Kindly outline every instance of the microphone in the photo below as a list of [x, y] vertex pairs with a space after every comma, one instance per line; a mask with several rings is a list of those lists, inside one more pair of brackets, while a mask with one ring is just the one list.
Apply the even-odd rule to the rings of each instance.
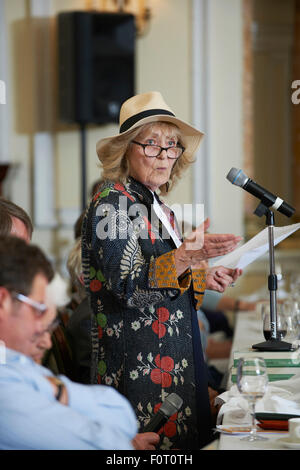
[[267, 190], [262, 187], [248, 177], [240, 169], [232, 168], [227, 175], [227, 179], [233, 184], [241, 187], [245, 190], [259, 199], [268, 208], [276, 210], [280, 212], [288, 217], [290, 217], [294, 214], [295, 210], [294, 208], [280, 198], [274, 195]]
[[167, 422], [169, 418], [181, 408], [183, 401], [176, 393], [171, 393], [164, 401], [159, 409], [154, 416], [150, 419], [149, 423], [145, 426], [142, 432], [156, 432]]

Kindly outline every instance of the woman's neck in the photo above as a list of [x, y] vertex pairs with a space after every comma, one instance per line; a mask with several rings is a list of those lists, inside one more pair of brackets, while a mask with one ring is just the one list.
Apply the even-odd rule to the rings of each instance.
[[129, 175], [130, 177], [131, 178], [138, 182], [138, 183], [142, 184], [153, 193], [157, 191], [159, 188], [159, 186], [148, 185], [148, 184], [141, 181], [134, 177], [135, 176]]

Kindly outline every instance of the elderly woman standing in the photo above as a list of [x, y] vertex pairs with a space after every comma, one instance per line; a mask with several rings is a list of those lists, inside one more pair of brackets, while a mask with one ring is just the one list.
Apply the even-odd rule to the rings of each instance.
[[207, 226], [206, 222], [183, 242], [172, 212], [161, 200], [157, 192], [165, 194], [191, 163], [203, 134], [177, 118], [158, 92], [150, 92], [132, 97], [123, 104], [120, 114], [120, 134], [103, 139], [97, 143], [97, 153], [103, 169], [102, 177], [104, 182], [88, 207], [83, 225], [82, 240], [82, 254], [85, 283], [95, 320], [92, 335], [92, 382], [114, 386], [129, 399], [135, 410], [140, 424], [140, 432], [168, 395], [175, 391], [183, 400], [182, 408], [164, 425], [160, 445], [160, 449], [200, 449], [210, 438], [210, 411], [206, 370], [202, 352], [196, 312], [200, 305], [206, 287], [221, 292], [242, 273], [238, 270], [231, 270], [220, 267], [206, 270], [196, 267], [205, 259], [222, 255], [234, 249], [241, 238], [229, 234], [219, 235], [203, 234]]

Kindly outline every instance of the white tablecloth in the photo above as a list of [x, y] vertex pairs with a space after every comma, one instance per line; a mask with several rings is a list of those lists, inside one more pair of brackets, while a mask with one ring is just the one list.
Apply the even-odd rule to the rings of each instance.
[[[247, 348], [251, 348], [253, 344], [259, 343], [265, 341], [263, 336], [261, 318], [259, 310], [256, 312], [237, 313], [235, 330], [233, 342], [232, 353], [229, 363], [229, 367], [227, 379], [227, 388], [230, 389], [232, 385], [230, 378], [230, 368], [233, 363], [233, 351], [244, 350]], [[221, 434], [217, 448], [220, 450], [274, 450], [289, 450], [278, 440], [289, 435], [286, 433], [274, 432], [264, 432], [260, 434], [269, 439], [266, 441], [246, 442], [241, 440], [242, 435], [229, 435]], [[222, 417], [222, 425], [231, 426], [244, 423], [251, 417], [245, 413], [243, 416], [242, 407], [240, 419], [235, 419], [231, 409], [224, 413]], [[287, 381], [270, 382], [270, 388], [278, 384], [283, 388]], [[300, 407], [300, 402], [297, 401], [295, 408]], [[238, 393], [237, 398], [238, 401]]]

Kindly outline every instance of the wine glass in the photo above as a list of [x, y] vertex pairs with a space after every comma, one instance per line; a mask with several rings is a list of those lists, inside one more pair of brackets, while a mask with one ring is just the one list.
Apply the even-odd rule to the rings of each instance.
[[291, 298], [287, 298], [280, 307], [281, 308], [281, 312], [284, 317], [286, 322], [287, 328], [286, 340], [292, 342], [296, 341], [299, 337], [299, 324], [300, 316], [299, 303]]
[[261, 440], [266, 440], [268, 439], [257, 434], [255, 420], [255, 405], [257, 400], [261, 399], [264, 395], [268, 385], [268, 377], [266, 364], [263, 358], [259, 357], [254, 357], [248, 358], [240, 358], [237, 370], [237, 386], [239, 391], [248, 402], [251, 407], [252, 422], [251, 426], [251, 430], [249, 434], [240, 440], [252, 441]]
[[290, 277], [290, 289], [291, 295], [296, 301], [299, 297], [300, 289], [300, 276], [299, 272], [294, 272], [296, 273], [292, 273]]
[[[281, 310], [277, 308], [277, 339], [280, 340], [284, 340], [282, 339], [286, 336], [287, 330], [287, 324], [285, 316], [283, 315]], [[266, 340], [267, 341], [271, 339], [271, 332], [270, 311], [270, 306], [266, 307], [265, 308], [262, 319], [263, 321], [263, 333]]]

